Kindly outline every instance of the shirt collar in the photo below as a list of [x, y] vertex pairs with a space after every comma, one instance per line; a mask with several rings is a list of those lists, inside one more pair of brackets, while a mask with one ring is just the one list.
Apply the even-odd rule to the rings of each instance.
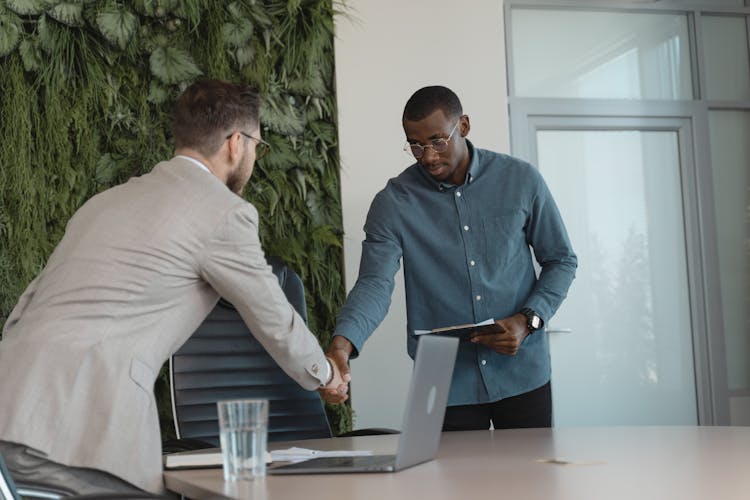
[[177, 155], [174, 157], [187, 160], [206, 171], [206, 172], [211, 173], [211, 172], [206, 165], [194, 158], [184, 155]]

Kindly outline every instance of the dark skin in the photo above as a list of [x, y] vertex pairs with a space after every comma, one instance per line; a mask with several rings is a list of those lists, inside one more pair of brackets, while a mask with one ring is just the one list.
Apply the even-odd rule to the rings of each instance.
[[530, 333], [527, 326], [527, 318], [522, 314], [519, 313], [512, 316], [495, 321], [495, 327], [494, 331], [480, 333], [474, 332], [470, 334], [470, 341], [474, 343], [478, 343], [500, 354], [511, 355], [516, 355], [523, 341]]
[[[432, 147], [425, 147], [423, 156], [416, 161], [436, 181], [460, 185], [464, 184], [471, 158], [466, 139], [470, 129], [470, 121], [467, 115], [448, 117], [440, 108], [420, 120], [410, 120], [404, 119], [402, 123], [408, 143], [417, 143], [426, 146], [436, 139], [448, 139], [457, 121], [457, 126], [449, 140], [447, 151], [437, 154]], [[516, 355], [523, 341], [529, 334], [526, 317], [520, 313], [496, 321], [494, 327], [488, 331], [470, 333], [470, 341], [484, 346], [500, 354], [509, 355]], [[354, 346], [343, 336], [334, 336], [326, 354], [333, 360], [346, 382], [351, 378], [348, 363]], [[337, 399], [332, 393], [330, 401], [323, 393], [324, 398], [331, 403]]]
[[[470, 128], [470, 120], [466, 114], [459, 117], [447, 117], [443, 111], [439, 109], [420, 120], [414, 121], [404, 119], [402, 123], [407, 141], [412, 144], [430, 145], [434, 139], [448, 139], [452, 129], [453, 133], [448, 143], [448, 149], [442, 153], [436, 153], [432, 147], [426, 147], [423, 156], [416, 161], [434, 180], [441, 182], [447, 182], [457, 185], [462, 185], [465, 181], [466, 175], [471, 158], [466, 141]], [[459, 126], [454, 130], [457, 120]]]

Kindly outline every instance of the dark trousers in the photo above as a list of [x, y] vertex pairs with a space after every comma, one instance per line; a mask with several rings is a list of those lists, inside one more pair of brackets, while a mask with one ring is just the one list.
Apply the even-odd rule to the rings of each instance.
[[495, 429], [547, 427], [551, 427], [552, 407], [550, 383], [549, 382], [539, 388], [529, 392], [490, 403], [472, 405], [452, 406], [447, 407], [443, 427], [443, 431], [479, 430], [490, 429], [490, 421]]

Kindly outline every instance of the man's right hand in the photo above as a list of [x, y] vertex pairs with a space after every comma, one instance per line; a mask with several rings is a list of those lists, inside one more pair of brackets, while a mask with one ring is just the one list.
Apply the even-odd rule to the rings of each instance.
[[[348, 390], [348, 385], [351, 380], [350, 370], [348, 363], [353, 347], [350, 341], [344, 337], [335, 335], [326, 353], [326, 357], [329, 358], [334, 366], [334, 370]], [[335, 391], [320, 389], [320, 393], [324, 400], [332, 404], [337, 404], [349, 399], [345, 392], [342, 400], [341, 391]]]
[[325, 386], [318, 389], [319, 394], [327, 402], [333, 404], [339, 404], [345, 402], [348, 398], [348, 381], [345, 382], [340, 371], [339, 372], [338, 366], [334, 360], [327, 356], [326, 357], [327, 361], [333, 371], [329, 383]]

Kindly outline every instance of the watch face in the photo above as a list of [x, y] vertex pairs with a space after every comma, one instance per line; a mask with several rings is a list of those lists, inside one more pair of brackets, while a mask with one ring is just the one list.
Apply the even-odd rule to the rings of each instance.
[[530, 319], [530, 326], [534, 329], [539, 329], [541, 325], [541, 321], [540, 317], [536, 315], [532, 315]]

